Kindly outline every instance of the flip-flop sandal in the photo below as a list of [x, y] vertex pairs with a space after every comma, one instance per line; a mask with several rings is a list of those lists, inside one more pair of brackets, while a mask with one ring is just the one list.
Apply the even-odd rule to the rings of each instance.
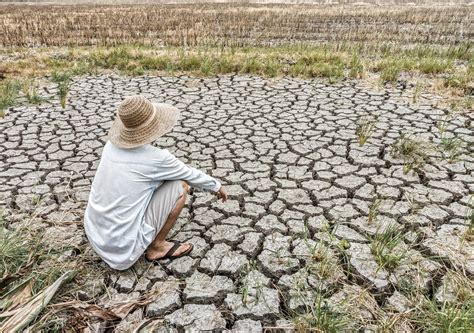
[[151, 260], [145, 257], [147, 261], [152, 262], [165, 259], [169, 259], [173, 260], [174, 259], [179, 258], [188, 254], [193, 250], [193, 244], [190, 244], [189, 248], [183, 252], [178, 255], [173, 255], [176, 251], [183, 243], [182, 243], [178, 241], [170, 241], [174, 244], [166, 254], [162, 257]]

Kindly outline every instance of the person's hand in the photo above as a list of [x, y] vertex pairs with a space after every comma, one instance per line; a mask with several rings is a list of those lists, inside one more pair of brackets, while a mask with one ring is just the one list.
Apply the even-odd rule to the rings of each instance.
[[218, 199], [222, 199], [222, 202], [226, 202], [228, 198], [228, 195], [223, 186], [222, 185], [217, 193], [216, 191], [216, 195]]

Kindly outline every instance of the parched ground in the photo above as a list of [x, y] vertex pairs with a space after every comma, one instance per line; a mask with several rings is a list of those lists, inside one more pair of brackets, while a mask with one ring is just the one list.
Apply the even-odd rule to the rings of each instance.
[[[424, 104], [411, 104], [399, 89], [376, 91], [355, 82], [328, 85], [316, 80], [281, 79], [273, 80], [242, 76], [225, 76], [207, 79], [180, 77], [139, 77], [97, 76], [74, 80], [66, 109], [61, 109], [58, 103], [13, 108], [0, 122], [0, 205], [4, 207], [7, 219], [16, 220], [20, 214], [36, 214], [44, 219], [45, 238], [60, 246], [87, 247], [82, 227], [82, 218], [90, 187], [117, 103], [126, 95], [142, 94], [157, 101], [167, 101], [183, 111], [179, 126], [155, 144], [169, 149], [184, 161], [207, 171], [225, 184], [231, 199], [225, 204], [219, 203], [213, 195], [194, 189], [173, 233], [173, 239], [192, 242], [195, 247], [192, 255], [151, 267], [141, 259], [131, 270], [119, 272], [104, 268], [106, 274], [93, 278], [94, 272], [75, 288], [80, 299], [104, 306], [118, 300], [134, 299], [153, 289], [160, 291], [153, 302], [132, 312], [117, 326], [119, 331], [130, 331], [146, 318], [157, 318], [170, 327], [202, 330], [236, 328], [243, 332], [258, 331], [263, 327], [285, 326], [300, 313], [313, 309], [315, 296], [321, 293], [326, 306], [351, 318], [349, 325], [366, 327], [410, 308], [413, 292], [443, 300], [449, 298], [446, 271], [459, 270], [471, 277], [474, 272], [473, 243], [467, 235], [470, 193], [474, 193], [474, 137], [472, 112], [446, 118], [446, 112]], [[431, 151], [425, 165], [405, 174], [402, 160], [391, 157], [392, 144], [403, 134], [437, 145], [440, 141], [440, 128], [445, 128], [445, 137], [457, 136], [463, 142], [457, 162], [448, 163], [437, 150]], [[391, 230], [403, 230], [392, 253], [401, 255], [394, 265], [389, 265], [374, 252], [377, 235], [389, 235]], [[357, 142], [356, 127], [364, 117], [375, 120], [375, 130], [363, 147]], [[78, 252], [67, 252], [64, 260], [74, 260]], [[106, 324], [98, 321], [93, 328], [98, 331]], [[369, 224], [369, 206], [374, 216]], [[51, 87], [44, 95], [55, 95]]]

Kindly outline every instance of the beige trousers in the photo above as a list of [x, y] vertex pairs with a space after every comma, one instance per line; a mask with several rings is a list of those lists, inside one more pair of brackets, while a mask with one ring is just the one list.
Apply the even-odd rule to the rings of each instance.
[[176, 206], [177, 202], [184, 192], [181, 180], [175, 180], [171, 181], [165, 181], [161, 186], [156, 189], [146, 210], [145, 215], [145, 223], [151, 226], [155, 229], [155, 237], [161, 230], [171, 212]]

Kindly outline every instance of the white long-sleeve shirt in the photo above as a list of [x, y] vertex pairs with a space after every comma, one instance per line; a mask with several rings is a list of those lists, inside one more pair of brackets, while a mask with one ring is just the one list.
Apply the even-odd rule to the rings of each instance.
[[216, 179], [194, 168], [183, 163], [167, 150], [147, 145], [131, 149], [122, 149], [115, 146], [111, 142], [107, 142], [103, 150], [100, 162], [92, 185], [84, 220], [85, 231], [92, 247], [99, 256], [112, 268], [121, 270], [129, 268], [138, 259], [153, 240], [156, 231], [144, 221], [145, 211], [155, 190], [166, 180], [184, 180], [191, 185], [205, 190], [218, 191], [221, 185]]

